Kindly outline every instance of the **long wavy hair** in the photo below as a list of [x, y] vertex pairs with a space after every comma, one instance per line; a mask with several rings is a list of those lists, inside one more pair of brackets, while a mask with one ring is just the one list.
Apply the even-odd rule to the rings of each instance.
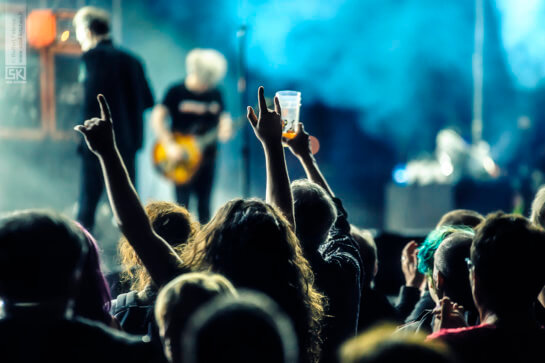
[[276, 301], [293, 320], [301, 349], [301, 362], [319, 362], [321, 341], [320, 335], [324, 313], [325, 298], [314, 287], [314, 276], [308, 261], [304, 258], [300, 244], [285, 218], [273, 207], [258, 199], [234, 199], [223, 206], [210, 221], [196, 234], [195, 238], [182, 249], [182, 259], [185, 265], [193, 270], [207, 270], [224, 275], [238, 288], [247, 288], [264, 292]]
[[[196, 222], [187, 209], [174, 203], [161, 201], [147, 203], [145, 209], [155, 232], [171, 245], [176, 252], [180, 253], [182, 246], [200, 229], [200, 224]], [[130, 283], [131, 290], [142, 291], [153, 282], [151, 277], [134, 250], [123, 235], [120, 239], [118, 247], [121, 265], [123, 266], [123, 271], [121, 275], [121, 281]]]

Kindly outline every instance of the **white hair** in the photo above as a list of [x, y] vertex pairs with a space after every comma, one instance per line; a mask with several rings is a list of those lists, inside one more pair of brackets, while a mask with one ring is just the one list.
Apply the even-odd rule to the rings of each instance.
[[531, 216], [530, 218], [532, 223], [545, 229], [545, 186], [541, 186], [536, 195], [532, 203], [531, 212]]
[[75, 27], [80, 26], [80, 25], [94, 32], [105, 35], [109, 33], [110, 27], [110, 17], [107, 11], [96, 7], [90, 6], [85, 6], [77, 11], [73, 19], [73, 23]]
[[186, 66], [188, 74], [193, 74], [197, 77], [199, 81], [211, 88], [217, 85], [225, 76], [227, 69], [227, 62], [224, 56], [214, 49], [204, 49], [196, 48], [189, 52], [186, 58]]

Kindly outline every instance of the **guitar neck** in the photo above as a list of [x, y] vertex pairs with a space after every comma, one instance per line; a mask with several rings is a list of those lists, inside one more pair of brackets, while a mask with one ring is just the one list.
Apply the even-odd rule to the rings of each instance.
[[208, 147], [213, 144], [217, 141], [218, 133], [218, 128], [216, 127], [203, 135], [196, 137], [197, 142], [202, 150], [206, 149]]

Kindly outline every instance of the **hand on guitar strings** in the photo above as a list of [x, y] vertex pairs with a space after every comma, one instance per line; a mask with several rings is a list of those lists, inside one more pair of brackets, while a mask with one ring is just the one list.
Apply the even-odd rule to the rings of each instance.
[[189, 157], [188, 153], [185, 149], [174, 142], [172, 142], [166, 145], [166, 149], [167, 155], [169, 160], [175, 164], [181, 162], [186, 161]]

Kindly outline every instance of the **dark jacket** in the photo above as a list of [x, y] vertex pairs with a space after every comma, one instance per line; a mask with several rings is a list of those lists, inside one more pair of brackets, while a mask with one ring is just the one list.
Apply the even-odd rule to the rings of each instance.
[[[83, 111], [83, 121], [100, 115], [100, 108], [96, 98], [99, 93], [103, 94], [109, 103], [116, 135], [117, 145], [122, 154], [135, 153], [143, 144], [143, 112], [154, 105], [153, 95], [147, 81], [142, 63], [133, 55], [114, 46], [110, 40], [102, 40], [97, 46], [82, 55], [82, 77], [84, 88]], [[88, 148], [84, 147], [80, 149], [85, 152]]]
[[79, 318], [69, 319], [58, 319], [54, 317], [29, 316], [24, 318], [16, 318], [0, 319], [0, 349], [2, 362], [23, 363], [67, 362], [97, 363], [95, 362], [114, 363], [129, 362], [134, 363], [163, 362], [161, 351], [157, 350], [150, 344], [145, 342], [142, 338], [129, 335], [109, 328], [102, 324]]
[[357, 244], [351, 237], [347, 214], [338, 198], [333, 198], [337, 211], [337, 219], [330, 231], [328, 240], [319, 246], [319, 257], [310, 262], [315, 274], [316, 287], [328, 297], [327, 317], [324, 322], [323, 336], [324, 340], [322, 355], [322, 362], [331, 362], [335, 361], [337, 350], [343, 342], [357, 334], [357, 327], [361, 289], [363, 278], [362, 261]]

